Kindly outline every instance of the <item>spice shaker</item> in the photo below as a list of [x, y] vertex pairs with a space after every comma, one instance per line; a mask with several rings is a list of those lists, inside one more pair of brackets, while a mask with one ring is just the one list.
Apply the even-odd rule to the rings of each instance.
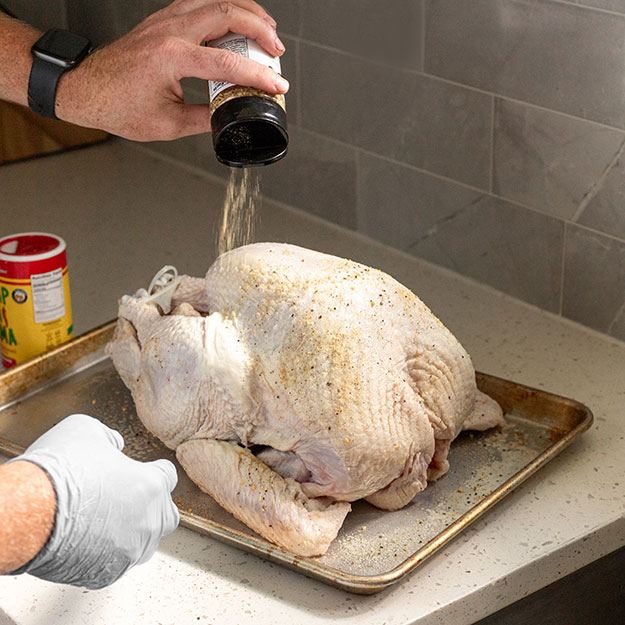
[[[222, 163], [231, 167], [263, 166], [276, 162], [286, 155], [288, 147], [288, 137], [285, 98], [283, 94], [271, 95], [254, 88], [244, 87], [221, 81], [208, 81], [213, 144], [217, 159]], [[254, 41], [244, 36], [233, 33], [229, 33], [223, 37], [207, 44], [211, 47], [226, 49], [271, 67], [277, 74], [281, 71], [279, 58], [270, 56]]]

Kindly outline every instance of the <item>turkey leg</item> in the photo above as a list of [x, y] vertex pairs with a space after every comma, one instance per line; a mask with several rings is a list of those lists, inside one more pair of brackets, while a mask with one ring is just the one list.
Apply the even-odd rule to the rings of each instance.
[[337, 534], [352, 506], [345, 502], [328, 503], [320, 499], [310, 499], [303, 493], [300, 485], [292, 479], [282, 477], [257, 458], [248, 450], [230, 442], [207, 439], [194, 439], [181, 444], [176, 451], [177, 458], [189, 476], [198, 486], [238, 519], [268, 540], [282, 546], [299, 556], [314, 556], [324, 554]]

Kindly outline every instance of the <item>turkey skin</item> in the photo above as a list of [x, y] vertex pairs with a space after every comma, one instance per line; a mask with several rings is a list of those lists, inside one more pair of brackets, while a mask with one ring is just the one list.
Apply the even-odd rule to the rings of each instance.
[[461, 345], [418, 297], [384, 272], [347, 260], [287, 244], [259, 243], [232, 250], [217, 259], [204, 278], [183, 277], [176, 287], [168, 314], [141, 295], [122, 297], [116, 331], [106, 349], [123, 381], [131, 391], [140, 420], [156, 436], [176, 452], [178, 460], [193, 481], [233, 515], [267, 539], [302, 557], [325, 554], [350, 510], [350, 502], [363, 498], [380, 509], [393, 510], [403, 507], [449, 468], [447, 457], [450, 444], [462, 429], [486, 429], [504, 423], [500, 406], [477, 389], [471, 359]]

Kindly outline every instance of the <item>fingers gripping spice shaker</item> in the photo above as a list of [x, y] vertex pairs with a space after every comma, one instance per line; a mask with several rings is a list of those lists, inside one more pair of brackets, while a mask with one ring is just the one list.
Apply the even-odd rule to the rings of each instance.
[[[257, 89], [235, 85], [221, 81], [208, 81], [213, 143], [217, 159], [224, 164], [233, 167], [241, 167], [267, 165], [275, 162], [286, 156], [288, 145], [288, 138], [285, 99], [284, 95], [271, 95]], [[211, 47], [226, 49], [271, 67], [277, 74], [281, 71], [279, 58], [270, 56], [256, 42], [241, 35], [230, 33], [223, 37], [206, 44]]]
[[0, 239], [0, 340], [3, 366], [8, 368], [23, 362], [71, 339], [73, 330], [65, 241], [58, 236], [46, 233], [30, 232], [7, 236]]

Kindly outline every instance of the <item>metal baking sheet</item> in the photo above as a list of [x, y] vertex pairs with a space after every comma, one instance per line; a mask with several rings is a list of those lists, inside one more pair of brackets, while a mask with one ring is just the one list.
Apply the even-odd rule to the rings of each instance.
[[[363, 594], [375, 593], [399, 581], [560, 452], [578, 435], [590, 427], [593, 419], [591, 411], [578, 402], [488, 375], [477, 374], [479, 388], [500, 402], [506, 413], [507, 426], [502, 430], [463, 433], [451, 446], [449, 473], [417, 496], [411, 504], [396, 512], [379, 511], [365, 502], [357, 502], [327, 554], [318, 558], [300, 558], [268, 542], [235, 519], [195, 486], [179, 466], [179, 482], [172, 496], [180, 509], [183, 525], [348, 591]], [[122, 433], [126, 442], [125, 453], [141, 461], [165, 457], [176, 463], [174, 454], [145, 430], [136, 415], [131, 396], [102, 350], [112, 334], [114, 323], [95, 330], [51, 352], [0, 375], [0, 451], [16, 456], [36, 438], [68, 414], [82, 412], [96, 417]]]

